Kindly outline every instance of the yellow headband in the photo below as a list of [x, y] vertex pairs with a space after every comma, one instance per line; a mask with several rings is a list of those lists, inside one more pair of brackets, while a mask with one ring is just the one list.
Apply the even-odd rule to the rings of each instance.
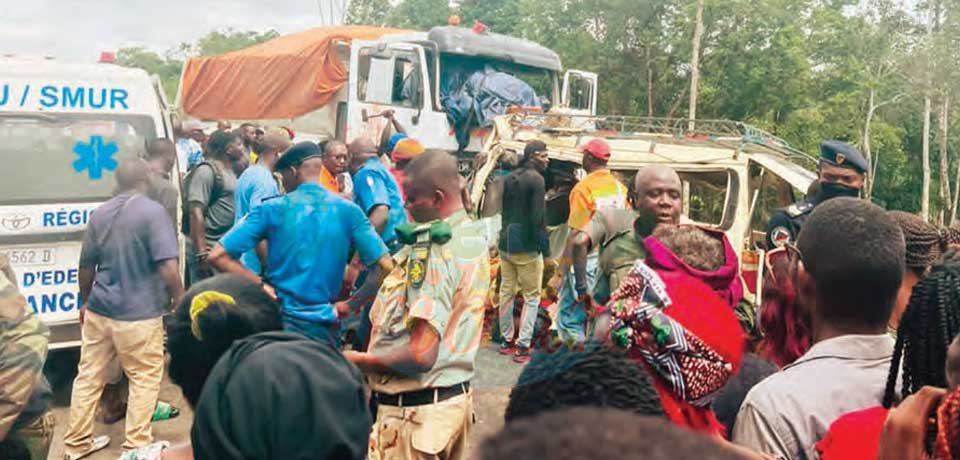
[[214, 302], [223, 302], [234, 306], [236, 303], [233, 297], [224, 293], [216, 291], [205, 291], [194, 296], [191, 302], [189, 311], [191, 323], [191, 331], [197, 340], [202, 340], [202, 335], [196, 318]]

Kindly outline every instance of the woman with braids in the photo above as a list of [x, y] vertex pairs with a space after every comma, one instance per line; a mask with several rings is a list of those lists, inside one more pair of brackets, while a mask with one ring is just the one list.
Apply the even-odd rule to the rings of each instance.
[[948, 382], [945, 364], [952, 339], [960, 333], [960, 252], [951, 250], [944, 255], [943, 260], [932, 267], [926, 277], [913, 287], [909, 302], [898, 322], [897, 337], [882, 406], [845, 414], [832, 424], [828, 433], [817, 445], [822, 460], [845, 459], [876, 459], [880, 434], [889, 409], [897, 402], [917, 392], [924, 386], [947, 388]]
[[960, 459], [960, 391], [957, 387], [960, 380], [960, 336], [953, 341], [948, 351], [945, 369], [949, 390], [928, 386], [909, 396], [899, 405], [889, 411], [881, 434], [878, 460], [918, 460], [930, 458], [948, 460]]
[[[760, 312], [760, 327], [764, 337], [759, 347], [761, 355], [780, 367], [790, 364], [809, 349], [811, 340], [809, 309], [802, 306], [802, 299], [798, 298], [795, 282], [796, 260], [793, 247], [787, 246], [766, 253], [763, 302]], [[913, 214], [901, 211], [888, 211], [888, 215], [894, 219], [903, 232], [906, 244], [906, 263], [907, 269], [903, 278], [889, 326], [891, 332], [896, 331], [914, 286], [926, 275], [932, 265], [941, 258], [949, 245], [960, 244], [960, 229], [954, 227], [941, 229]]]
[[123, 460], [282, 459], [365, 459], [371, 423], [359, 371], [329, 344], [311, 340], [301, 334], [283, 331], [279, 307], [259, 286], [235, 275], [219, 275], [194, 285], [184, 296], [167, 330], [170, 356], [169, 373], [172, 381], [180, 386], [194, 413], [190, 444], [170, 448], [166, 443], [156, 443], [123, 456]]
[[901, 211], [889, 211], [888, 213], [898, 224], [903, 232], [906, 243], [906, 270], [889, 325], [891, 331], [896, 331], [901, 317], [911, 297], [912, 289], [927, 273], [932, 265], [942, 258], [949, 245], [960, 244], [960, 229], [954, 227], [940, 228], [927, 222], [915, 214]]

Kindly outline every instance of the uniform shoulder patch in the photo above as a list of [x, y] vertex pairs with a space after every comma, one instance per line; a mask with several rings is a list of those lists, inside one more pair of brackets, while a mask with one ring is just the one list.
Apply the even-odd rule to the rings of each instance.
[[783, 226], [778, 226], [771, 230], [770, 235], [770, 239], [774, 246], [779, 248], [790, 242], [791, 242], [792, 237], [791, 233], [789, 229]]
[[806, 201], [800, 201], [792, 204], [786, 208], [786, 213], [792, 218], [794, 218], [809, 212], [814, 208], [813, 204]]

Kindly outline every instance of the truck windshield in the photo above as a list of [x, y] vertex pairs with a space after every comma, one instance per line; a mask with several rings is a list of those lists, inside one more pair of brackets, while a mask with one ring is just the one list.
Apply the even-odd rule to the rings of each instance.
[[114, 187], [113, 173], [119, 160], [139, 157], [145, 149], [146, 141], [157, 136], [152, 118], [148, 116], [85, 114], [70, 114], [0, 113], [0, 157], [5, 165], [0, 171], [0, 204], [18, 204], [95, 201], [110, 198]]

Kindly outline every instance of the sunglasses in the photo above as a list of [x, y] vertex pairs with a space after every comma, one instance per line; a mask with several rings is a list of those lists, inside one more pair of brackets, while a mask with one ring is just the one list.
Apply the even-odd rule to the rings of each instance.
[[802, 261], [802, 254], [795, 244], [788, 242], [781, 246], [765, 253], [764, 264], [765, 272], [768, 273], [772, 280], [775, 282], [777, 281], [775, 271], [773, 270], [773, 266], [781, 261], [786, 260], [790, 263], [794, 263]]

